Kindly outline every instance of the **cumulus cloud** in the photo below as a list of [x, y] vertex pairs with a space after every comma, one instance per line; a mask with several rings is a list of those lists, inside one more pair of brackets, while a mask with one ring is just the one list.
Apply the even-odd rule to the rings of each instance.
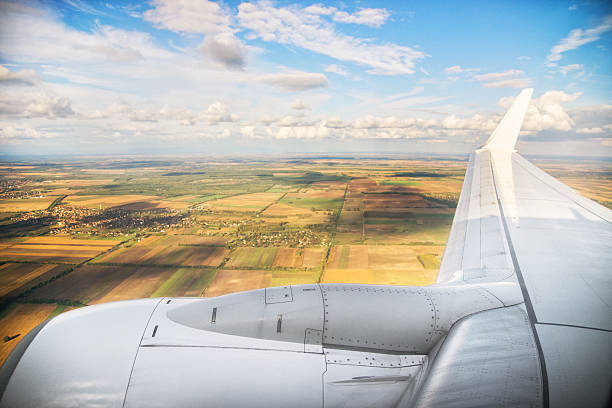
[[[568, 113], [563, 104], [574, 101], [581, 96], [580, 92], [569, 94], [563, 91], [548, 91], [538, 98], [532, 98], [524, 120], [522, 129], [529, 131], [556, 130], [561, 131], [568, 131], [572, 129], [575, 123]], [[514, 97], [504, 97], [497, 103], [505, 109], [509, 108], [514, 100]]]
[[577, 133], [582, 134], [599, 134], [604, 132], [604, 129], [599, 127], [594, 127], [596, 128], [581, 128], [576, 130]]
[[578, 128], [583, 129], [583, 131], [578, 133], [590, 133], [584, 129], [591, 129], [590, 132], [593, 133], [593, 129], [601, 129], [609, 134], [612, 134], [612, 105], [604, 104], [590, 106], [577, 108], [567, 111]]
[[176, 32], [194, 34], [204, 34], [205, 38], [200, 46], [200, 50], [214, 61], [227, 68], [242, 68], [245, 63], [245, 45], [234, 34], [235, 30], [231, 27], [232, 19], [229, 10], [224, 9], [216, 3], [206, 0], [154, 0], [152, 9], [146, 11], [143, 15], [145, 19], [154, 23], [157, 27], [167, 29]]
[[556, 66], [558, 61], [562, 60], [562, 53], [576, 49], [584, 45], [598, 40], [602, 34], [611, 30], [612, 30], [612, 14], [605, 17], [603, 22], [597, 26], [586, 30], [580, 29], [575, 29], [570, 32], [567, 37], [561, 39], [559, 43], [552, 47], [548, 56], [547, 57], [547, 66]]
[[153, 23], [158, 27], [178, 32], [206, 34], [215, 34], [229, 31], [231, 20], [229, 13], [220, 7], [217, 3], [206, 0], [152, 0], [153, 8], [144, 12], [143, 15], [144, 19]]
[[332, 16], [332, 20], [336, 22], [345, 23], [360, 24], [378, 28], [386, 22], [390, 15], [389, 11], [383, 8], [362, 8], [354, 13], [349, 13], [345, 11], [340, 11], [335, 7], [330, 7], [319, 3], [307, 7], [303, 9], [303, 12], [311, 15], [328, 16]]
[[376, 8], [363, 8], [352, 14], [342, 11], [334, 12], [333, 19], [335, 22], [361, 24], [377, 28], [384, 24], [390, 15], [390, 14], [386, 9]]
[[36, 140], [51, 137], [51, 135], [46, 133], [42, 133], [38, 131], [34, 128], [27, 126], [11, 124], [0, 124], [0, 140], [7, 142], [20, 142]]
[[291, 104], [291, 108], [297, 110], [308, 110], [311, 108], [300, 99], [295, 99]]
[[245, 65], [244, 47], [241, 41], [235, 37], [232, 33], [221, 33], [219, 34], [206, 36], [200, 47], [203, 52], [214, 60], [229, 68], [241, 68]]
[[300, 91], [327, 86], [327, 79], [324, 74], [316, 73], [308, 73], [300, 71], [289, 71], [280, 73], [264, 75], [259, 77], [259, 81], [275, 86], [287, 91]]
[[324, 138], [329, 136], [331, 132], [328, 128], [320, 125], [316, 126], [310, 125], [299, 127], [290, 127], [268, 128], [267, 130], [268, 134], [277, 139], [305, 139]]
[[314, 4], [305, 8], [304, 7], [304, 12], [311, 14], [322, 15], [330, 15], [336, 12], [338, 10], [334, 7], [329, 7], [319, 3], [320, 4]]
[[390, 75], [411, 74], [415, 73], [415, 63], [427, 56], [422, 52], [409, 47], [390, 43], [386, 44], [375, 44], [371, 40], [358, 38], [337, 32], [331, 24], [323, 20], [319, 15], [310, 13], [301, 8], [289, 7], [282, 7], [276, 8], [269, 2], [252, 3], [246, 2], [239, 5], [238, 20], [241, 26], [249, 30], [248, 38], [260, 38], [264, 41], [296, 46], [343, 61], [347, 61], [368, 67], [368, 72], [373, 74]]
[[144, 110], [138, 110], [131, 112], [129, 116], [131, 121], [142, 122], [157, 122], [158, 120], [158, 116], [153, 112], [148, 111], [143, 109]]
[[10, 71], [9, 69], [1, 65], [0, 66], [0, 84], [11, 85], [34, 85], [40, 83], [40, 78], [36, 72], [32, 70], [27, 69], [23, 69], [19, 71], [15, 72]]
[[36, 118], [43, 117], [51, 119], [56, 118], [64, 118], [74, 115], [72, 104], [69, 98], [58, 96], [48, 94], [42, 91], [34, 91], [36, 92], [21, 93], [17, 94], [11, 93], [4, 93], [0, 94], [0, 116], [5, 117]]
[[221, 102], [217, 101], [208, 106], [208, 108], [201, 115], [211, 124], [216, 124], [224, 122], [234, 122], [238, 120], [238, 118], [236, 115], [232, 115], [226, 105]]

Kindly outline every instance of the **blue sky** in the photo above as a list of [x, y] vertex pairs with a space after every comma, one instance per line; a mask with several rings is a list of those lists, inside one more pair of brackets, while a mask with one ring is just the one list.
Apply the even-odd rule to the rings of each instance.
[[464, 154], [484, 142], [520, 89], [531, 86], [536, 90], [523, 127], [519, 150], [527, 154], [587, 155], [611, 157], [612, 149], [612, 57], [612, 7], [604, 1], [478, 2], [365, 1], [345, 2], [154, 0], [148, 2], [60, 0], [36, 2], [0, 2], [0, 154], [219, 154], [356, 152]]

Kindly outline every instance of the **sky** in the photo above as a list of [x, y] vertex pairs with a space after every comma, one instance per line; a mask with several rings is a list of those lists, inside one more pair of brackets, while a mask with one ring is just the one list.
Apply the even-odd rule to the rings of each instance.
[[226, 155], [328, 153], [415, 154], [466, 154], [483, 144], [520, 90], [529, 86], [535, 89], [519, 140], [518, 151], [528, 155], [587, 156], [612, 158], [612, 4], [605, 1], [331, 1], [327, 2], [170, 0], [132, 1], [99, 0], [0, 1], [0, 155]]

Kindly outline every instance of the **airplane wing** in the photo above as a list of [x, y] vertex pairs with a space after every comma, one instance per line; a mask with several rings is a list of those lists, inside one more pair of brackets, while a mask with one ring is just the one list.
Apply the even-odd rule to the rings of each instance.
[[[609, 406], [612, 379], [612, 211], [581, 196], [530, 163], [513, 150], [532, 90], [528, 89], [522, 92], [486, 144], [471, 156], [460, 199], [438, 278], [438, 283], [483, 284], [491, 282], [517, 282], [523, 301], [518, 312], [510, 307], [470, 317], [452, 329], [429, 376], [434, 383], [422, 392], [426, 406], [493, 406], [500, 397], [508, 401], [523, 396], [521, 406], [532, 400], [538, 406], [564, 407], [581, 406]], [[519, 358], [525, 367], [528, 361], [537, 362], [538, 384], [532, 384], [531, 395], [524, 395], [527, 389], [517, 376], [520, 372], [513, 358]], [[520, 329], [530, 347], [508, 346], [508, 343], [520, 341]], [[483, 349], [472, 344], [478, 338], [489, 345], [485, 357]], [[453, 397], [463, 400], [466, 404], [449, 404]], [[504, 323], [513, 313], [518, 314], [512, 324]], [[496, 348], [495, 337], [504, 344]], [[473, 394], [474, 386], [478, 387], [479, 395]], [[492, 369], [505, 370], [504, 375]]]
[[269, 288], [206, 299], [165, 298], [118, 302], [82, 308], [58, 316], [40, 326], [22, 340], [0, 371], [0, 407], [77, 406], [192, 406], [417, 407], [491, 407], [514, 406], [547, 407], [608, 406], [612, 379], [612, 212], [579, 195], [515, 154], [514, 147], [532, 91], [522, 91], [488, 142], [471, 156], [461, 196], [436, 284], [424, 287], [336, 284], [316, 284]]

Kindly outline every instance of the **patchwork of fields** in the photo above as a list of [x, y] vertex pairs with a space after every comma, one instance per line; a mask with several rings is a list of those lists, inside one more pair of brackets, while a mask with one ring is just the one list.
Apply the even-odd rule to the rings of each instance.
[[[61, 312], [86, 305], [144, 297], [186, 296], [215, 296], [262, 287], [323, 282], [405, 285], [428, 285], [435, 281], [461, 188], [466, 163], [463, 158], [436, 161], [368, 158], [303, 158], [282, 160], [245, 160], [208, 162], [110, 160], [39, 164], [4, 163], [0, 168], [0, 329], [0, 363], [21, 338], [38, 323]], [[549, 171], [590, 197], [612, 207], [611, 165], [563, 165], [547, 163]]]

